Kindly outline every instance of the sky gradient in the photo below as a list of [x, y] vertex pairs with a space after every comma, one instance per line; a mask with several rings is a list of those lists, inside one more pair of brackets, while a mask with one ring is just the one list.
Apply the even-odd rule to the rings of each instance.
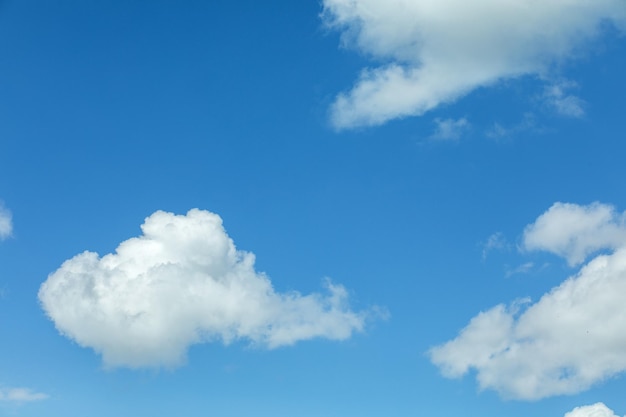
[[367, 417], [412, 415], [613, 417], [626, 415], [626, 302], [626, 196], [623, 192], [626, 119], [626, 4], [623, 0], [509, 1], [346, 0], [253, 2], [39, 1], [0, 2], [0, 416], [284, 416]]

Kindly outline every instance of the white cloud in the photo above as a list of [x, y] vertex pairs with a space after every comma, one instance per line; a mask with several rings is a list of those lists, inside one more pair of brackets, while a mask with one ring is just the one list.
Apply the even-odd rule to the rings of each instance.
[[343, 32], [342, 41], [345, 46], [354, 47], [382, 64], [377, 68], [364, 70], [352, 90], [338, 95], [332, 109], [332, 121], [337, 128], [378, 125], [395, 118], [419, 115], [442, 104], [451, 102], [479, 87], [490, 85], [500, 80], [531, 74], [545, 75], [554, 63], [567, 59], [572, 53], [599, 34], [603, 23], [612, 22], [619, 26], [626, 24], [626, 9], [623, 0], [578, 0], [543, 2], [540, 7], [532, 0], [499, 1], [487, 0], [466, 1], [462, 0], [323, 0], [324, 11], [322, 15], [327, 24]]
[[[429, 350], [431, 359], [447, 377], [458, 378], [473, 369], [480, 388], [497, 390], [503, 397], [530, 400], [558, 395], [579, 393], [597, 383], [626, 371], [626, 333], [622, 330], [626, 319], [626, 305], [622, 297], [626, 292], [626, 240], [610, 254], [597, 256], [580, 269], [578, 273], [547, 293], [537, 303], [521, 305], [517, 303], [510, 307], [499, 305], [474, 317], [455, 339]], [[550, 221], [556, 222], [556, 231], [561, 231], [563, 217], [552, 215], [564, 208], [564, 214], [583, 213], [595, 219], [609, 207], [597, 204], [585, 207], [557, 203], [534, 223], [542, 226], [536, 230], [553, 230]], [[567, 239], [560, 238], [543, 248], [556, 251], [567, 257], [585, 250], [561, 250], [561, 242], [578, 241], [575, 232], [583, 234], [583, 241], [590, 239], [588, 227], [568, 231]], [[601, 229], [612, 223], [613, 215], [603, 215], [602, 221], [587, 223], [588, 217], [577, 217], [584, 225], [593, 224]], [[605, 229], [611, 236], [613, 228]], [[588, 247], [588, 242], [581, 246]]]
[[457, 140], [469, 129], [470, 125], [466, 118], [454, 119], [442, 119], [438, 118], [434, 120], [436, 125], [436, 129], [431, 138], [436, 140], [451, 141]]
[[11, 236], [13, 231], [12, 216], [11, 212], [3, 206], [0, 201], [0, 240], [3, 240]]
[[94, 252], [85, 252], [68, 260], [42, 284], [39, 293], [41, 304], [60, 332], [85, 347], [90, 347], [101, 354], [106, 366], [150, 367], [175, 366], [184, 361], [187, 348], [196, 343], [220, 341], [226, 344], [235, 340], [247, 340], [255, 345], [271, 348], [293, 344], [299, 341], [315, 338], [342, 340], [363, 329], [368, 312], [355, 312], [349, 309], [347, 292], [342, 286], [326, 281], [326, 293], [303, 295], [296, 292], [276, 293], [267, 275], [255, 271], [253, 254], [237, 250], [222, 226], [222, 218], [210, 212], [192, 209], [185, 216], [159, 211], [147, 218], [142, 226], [143, 236], [123, 241], [114, 253], [100, 257]]
[[0, 389], [0, 401], [7, 402], [15, 402], [19, 403], [39, 401], [49, 398], [48, 394], [38, 393], [26, 388], [11, 388], [9, 389]]
[[571, 82], [558, 82], [545, 87], [543, 95], [543, 99], [547, 105], [553, 109], [559, 114], [563, 116], [578, 118], [582, 117], [585, 113], [584, 108], [585, 102], [578, 97], [567, 93], [567, 91], [577, 86], [576, 84]]
[[586, 406], [578, 407], [571, 411], [566, 413], [564, 417], [619, 417], [610, 409], [606, 405], [602, 403], [597, 403], [592, 405]]
[[532, 224], [527, 226], [524, 232], [522, 248], [526, 250], [541, 250], [551, 252], [563, 257], [573, 266], [583, 262], [590, 254], [603, 249], [614, 249], [626, 244], [626, 214], [620, 214], [616, 212], [613, 206], [596, 203], [585, 206], [563, 203], [555, 203], [550, 209], [543, 214]]

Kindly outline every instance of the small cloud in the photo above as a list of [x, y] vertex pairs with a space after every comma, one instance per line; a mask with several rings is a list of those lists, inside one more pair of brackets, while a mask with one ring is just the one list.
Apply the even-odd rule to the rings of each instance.
[[510, 135], [510, 131], [511, 129], [505, 127], [499, 123], [495, 122], [486, 132], [486, 136], [493, 139], [497, 139], [509, 136]]
[[614, 250], [626, 244], [626, 213], [618, 213], [613, 206], [596, 202], [589, 205], [581, 205], [557, 202], [544, 213], [533, 223], [527, 226], [524, 231], [522, 249], [529, 251], [540, 250], [553, 253], [566, 259], [570, 267], [580, 264], [592, 253], [602, 250]]
[[575, 118], [580, 118], [584, 116], [585, 112], [584, 108], [585, 102], [578, 97], [568, 93], [567, 91], [577, 87], [577, 83], [566, 81], [562, 81], [546, 86], [542, 95], [542, 99], [547, 106], [563, 116]]
[[143, 235], [121, 242], [115, 252], [101, 257], [95, 253], [86, 251], [64, 262], [40, 287], [39, 298], [43, 308], [61, 334], [101, 354], [106, 366], [145, 367], [174, 367], [184, 362], [187, 350], [191, 345], [220, 341], [225, 344], [239, 340], [270, 349], [316, 338], [344, 340], [363, 330], [367, 319], [378, 314], [375, 309], [355, 312], [350, 308], [348, 290], [326, 279], [323, 292], [304, 295], [294, 291], [282, 293], [276, 291], [267, 275], [255, 269], [255, 256], [251, 253], [238, 250], [226, 232], [218, 215], [193, 208], [185, 216], [159, 211], [146, 218], [142, 227]]
[[470, 128], [470, 124], [466, 118], [454, 119], [442, 119], [438, 118], [433, 121], [436, 125], [435, 132], [431, 135], [431, 139], [445, 141], [456, 141]]
[[531, 262], [527, 262], [515, 268], [507, 270], [505, 275], [507, 278], [513, 275], [520, 274], [525, 274], [529, 272], [533, 269], [535, 263]]
[[4, 207], [4, 206], [0, 201], [0, 241], [9, 238], [12, 234], [13, 230], [12, 215], [10, 211]]
[[530, 113], [526, 113], [520, 122], [508, 126], [495, 122], [490, 128], [486, 130], [485, 134], [488, 138], [497, 140], [512, 137], [524, 132], [540, 130], [537, 126], [537, 122], [534, 114]]
[[482, 256], [483, 260], [485, 260], [490, 252], [494, 250], [505, 250], [510, 246], [504, 236], [501, 232], [497, 232], [489, 236], [483, 247]]
[[49, 395], [42, 393], [35, 392], [29, 389], [25, 388], [11, 388], [7, 389], [0, 389], [0, 401], [5, 402], [24, 403], [28, 402], [32, 402], [44, 400], [49, 398]]

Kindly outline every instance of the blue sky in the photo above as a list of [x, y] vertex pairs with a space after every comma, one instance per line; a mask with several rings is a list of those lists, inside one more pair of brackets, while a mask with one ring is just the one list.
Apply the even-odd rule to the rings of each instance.
[[342, 0], [253, 2], [41, 1], [0, 2], [0, 416], [319, 416], [364, 417], [422, 415], [615, 417], [626, 415], [626, 336], [626, 197], [623, 192], [626, 91], [626, 6], [623, 0], [515, 1]]

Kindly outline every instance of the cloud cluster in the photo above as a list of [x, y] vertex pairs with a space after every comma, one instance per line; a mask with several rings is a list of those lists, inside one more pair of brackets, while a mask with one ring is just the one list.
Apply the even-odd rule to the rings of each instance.
[[[352, 90], [338, 95], [332, 107], [332, 122], [338, 128], [378, 125], [395, 118], [419, 115], [442, 104], [451, 102], [479, 87], [489, 85], [503, 79], [532, 74], [545, 74], [554, 63], [566, 59], [600, 33], [604, 23], [610, 22], [621, 27], [626, 24], [626, 7], [623, 0], [578, 0], [543, 2], [540, 7], [532, 0], [501, 1], [483, 0], [468, 1], [460, 0], [323, 0], [323, 16], [328, 25], [342, 31], [343, 44], [357, 49], [383, 64], [377, 68], [364, 70]], [[562, 105], [565, 112], [577, 111], [575, 102], [557, 94], [555, 104]]]
[[101, 354], [106, 366], [148, 367], [175, 366], [183, 362], [188, 347], [193, 344], [214, 341], [228, 343], [237, 340], [247, 340], [256, 345], [273, 348], [313, 338], [347, 339], [356, 331], [362, 331], [368, 312], [355, 312], [349, 309], [347, 292], [342, 286], [326, 281], [326, 293], [303, 295], [297, 292], [277, 293], [267, 276], [254, 270], [254, 254], [237, 250], [222, 225], [219, 215], [193, 208], [185, 216], [159, 211], [148, 217], [142, 226], [143, 236], [123, 241], [114, 253], [100, 257], [94, 252], [84, 252], [64, 262], [41, 286], [39, 296], [43, 308], [60, 332], [85, 347], [90, 347]]
[[472, 369], [476, 371], [477, 381], [481, 389], [494, 389], [507, 398], [534, 400], [554, 395], [573, 394], [589, 388], [594, 384], [626, 371], [626, 334], [623, 329], [626, 318], [626, 305], [622, 296], [626, 293], [626, 235], [622, 234], [621, 216], [616, 214], [612, 207], [595, 203], [588, 206], [557, 203], [526, 228], [524, 242], [527, 248], [548, 250], [563, 256], [571, 262], [578, 262], [598, 248], [614, 249], [612, 253], [597, 256], [585, 265], [573, 276], [541, 297], [534, 305], [525, 300], [509, 306], [499, 305], [474, 317], [455, 339], [431, 349], [429, 353], [432, 362], [440, 368], [444, 376], [455, 378], [462, 376]]
[[0, 389], [0, 402], [12, 402], [21, 403], [39, 401], [49, 398], [48, 394], [38, 393], [26, 388], [12, 388], [8, 389]]
[[0, 240], [3, 240], [11, 236], [13, 231], [12, 216], [11, 212], [3, 206], [0, 201]]
[[619, 417], [610, 409], [606, 405], [602, 403], [597, 403], [592, 405], [586, 406], [578, 407], [571, 411], [566, 413], [564, 417]]

